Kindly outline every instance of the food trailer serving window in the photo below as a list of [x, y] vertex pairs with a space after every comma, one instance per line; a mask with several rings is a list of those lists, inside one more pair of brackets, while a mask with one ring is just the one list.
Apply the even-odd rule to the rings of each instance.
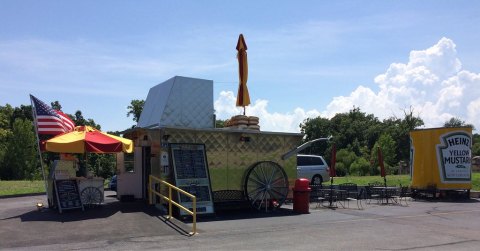
[[134, 153], [125, 153], [124, 156], [124, 162], [125, 172], [134, 172]]

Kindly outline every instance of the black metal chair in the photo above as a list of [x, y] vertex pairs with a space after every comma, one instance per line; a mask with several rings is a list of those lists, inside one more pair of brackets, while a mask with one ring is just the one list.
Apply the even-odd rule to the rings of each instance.
[[353, 183], [343, 183], [338, 186], [339, 190], [345, 190], [347, 193], [347, 197], [357, 197], [358, 193], [359, 193], [357, 184]]
[[[336, 208], [341, 199], [342, 199], [337, 190], [331, 187], [332, 188], [327, 188], [321, 189], [320, 195], [318, 199], [318, 202], [317, 207], [322, 206], [332, 208]], [[327, 203], [326, 205], [324, 204]]]
[[364, 193], [364, 189], [360, 189], [360, 192], [359, 192], [355, 194], [350, 194], [355, 196], [350, 196], [346, 198], [346, 200], [348, 203], [348, 208], [349, 206], [350, 201], [355, 201], [357, 203], [357, 207], [359, 210], [364, 208], [362, 204], [362, 200], [364, 196], [363, 193]]
[[373, 189], [373, 187], [377, 187], [377, 185], [373, 183], [369, 183], [366, 187], [365, 185], [365, 197], [367, 201], [367, 204], [370, 204], [373, 199], [377, 200], [377, 204], [378, 202], [379, 204], [382, 199], [382, 197], [381, 193], [377, 190]]
[[322, 206], [324, 199], [325, 201], [325, 195], [323, 191], [322, 192], [323, 187], [322, 184], [316, 185], [311, 184], [310, 187], [311, 188], [310, 199], [311, 202], [316, 202], [317, 204], [317, 209], [321, 204]]
[[345, 192], [341, 192], [343, 196], [342, 201], [346, 201], [349, 208], [349, 205], [350, 201], [356, 201], [357, 203], [357, 207], [360, 209], [364, 207], [361, 204], [361, 193], [363, 193], [363, 189], [359, 192], [357, 184], [353, 183], [343, 183], [338, 186], [339, 190]]
[[389, 204], [389, 200], [394, 201], [396, 205], [397, 204], [399, 203], [398, 201], [400, 197], [399, 198], [400, 193], [400, 189], [399, 189], [396, 187], [386, 187], [383, 191], [383, 198], [381, 199], [385, 199], [385, 203]]
[[412, 197], [411, 193], [409, 189], [409, 187], [405, 186], [401, 186], [399, 192], [399, 194], [394, 196], [394, 199], [398, 200], [398, 204], [402, 205], [402, 199], [405, 203], [405, 206], [409, 206], [408, 205], [407, 199]]

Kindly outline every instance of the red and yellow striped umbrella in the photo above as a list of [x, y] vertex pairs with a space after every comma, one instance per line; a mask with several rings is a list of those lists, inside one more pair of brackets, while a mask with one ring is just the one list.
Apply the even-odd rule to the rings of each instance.
[[46, 151], [62, 153], [83, 153], [87, 152], [92, 153], [111, 153], [122, 152], [131, 153], [133, 150], [133, 144], [132, 140], [127, 139], [102, 132], [90, 126], [76, 126], [74, 131], [62, 134], [45, 141], [45, 147]]

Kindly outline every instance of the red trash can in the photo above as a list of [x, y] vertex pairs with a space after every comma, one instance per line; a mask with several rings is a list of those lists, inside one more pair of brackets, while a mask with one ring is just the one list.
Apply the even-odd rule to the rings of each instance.
[[309, 180], [304, 178], [300, 178], [295, 181], [295, 185], [293, 189], [293, 211], [297, 213], [309, 214], [309, 211], [310, 195], [311, 189], [309, 185]]

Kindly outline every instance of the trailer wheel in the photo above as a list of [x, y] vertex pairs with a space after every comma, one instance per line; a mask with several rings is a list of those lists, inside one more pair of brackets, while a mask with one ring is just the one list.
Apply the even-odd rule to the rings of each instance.
[[247, 198], [251, 206], [260, 211], [270, 212], [280, 207], [284, 202], [288, 194], [289, 185], [288, 184], [288, 178], [283, 168], [277, 163], [269, 161], [262, 161], [264, 162], [259, 162], [250, 167], [247, 172], [245, 178], [244, 190]]
[[101, 204], [102, 200], [102, 196], [103, 196], [101, 192], [98, 188], [94, 187], [87, 187], [83, 189], [81, 193], [81, 199], [83, 204], [89, 207], [95, 207]]

